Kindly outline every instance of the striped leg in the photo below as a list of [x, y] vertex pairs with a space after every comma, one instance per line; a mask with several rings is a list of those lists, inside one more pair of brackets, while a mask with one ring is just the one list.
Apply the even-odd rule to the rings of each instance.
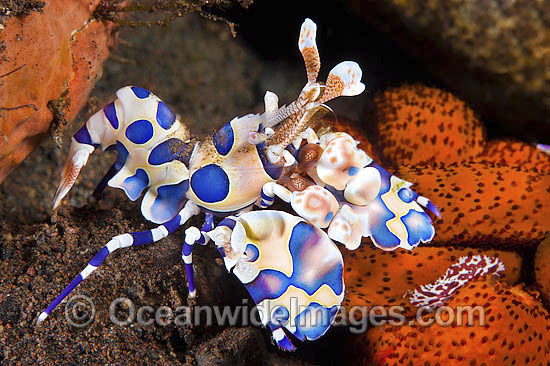
[[153, 229], [141, 232], [129, 233], [116, 236], [107, 243], [92, 259], [84, 269], [62, 292], [38, 317], [37, 324], [45, 320], [58, 305], [87, 277], [99, 267], [108, 256], [117, 249], [148, 244], [159, 240], [169, 235], [186, 222], [190, 217], [199, 213], [200, 211], [197, 206], [190, 201], [188, 201], [184, 208], [170, 221]]
[[189, 297], [194, 298], [196, 295], [196, 289], [194, 281], [194, 275], [192, 263], [192, 254], [193, 246], [196, 242], [201, 245], [206, 245], [210, 239], [205, 232], [211, 231], [214, 227], [214, 219], [213, 215], [207, 213], [205, 216], [205, 221], [200, 231], [195, 227], [188, 228], [185, 232], [185, 239], [181, 254], [184, 262], [188, 284]]
[[201, 229], [202, 232], [208, 232], [214, 229], [214, 216], [211, 214], [207, 213], [206, 215], [205, 213], [205, 219], [203, 225]]
[[[185, 234], [185, 239], [181, 254], [184, 262], [186, 273], [188, 285], [189, 297], [193, 298], [196, 297], [196, 289], [194, 281], [194, 276], [192, 260], [192, 252], [194, 244], [198, 244], [203, 245], [207, 244], [210, 239], [206, 233], [193, 226], [186, 229]], [[205, 222], [203, 228], [208, 225], [208, 222]]]
[[428, 210], [433, 214], [439, 218], [441, 218], [441, 214], [439, 210], [436, 205], [432, 203], [429, 199], [423, 196], [418, 196], [420, 195], [416, 194], [417, 198], [416, 199], [417, 203], [419, 204]]
[[260, 201], [258, 205], [261, 208], [266, 208], [272, 205], [276, 196], [277, 196], [286, 202], [291, 202], [291, 192], [284, 187], [274, 182], [269, 182], [264, 184], [262, 188]]

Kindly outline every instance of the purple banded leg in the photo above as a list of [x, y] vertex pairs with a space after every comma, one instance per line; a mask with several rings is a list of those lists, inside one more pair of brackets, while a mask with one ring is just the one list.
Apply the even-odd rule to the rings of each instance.
[[271, 206], [274, 202], [275, 197], [273, 196], [271, 196], [271, 197], [265, 194], [263, 189], [262, 188], [261, 197], [261, 198], [259, 206], [261, 208], [267, 208]]
[[41, 313], [38, 319], [38, 323], [44, 320], [55, 308], [63, 300], [86, 278], [100, 266], [107, 257], [117, 249], [148, 244], [159, 240], [165, 237], [177, 229], [180, 225], [181, 218], [179, 215], [170, 221], [151, 230], [119, 235], [110, 240], [92, 259], [84, 269], [63, 291], [48, 307], [45, 311]]
[[[440, 212], [436, 205], [431, 202], [428, 198], [420, 195], [415, 192], [411, 189], [407, 187], [407, 192], [408, 198], [399, 196], [402, 199], [410, 199], [416, 201], [417, 203], [425, 208], [433, 214], [439, 218], [441, 218]], [[373, 166], [380, 171], [384, 169], [377, 164], [373, 162]], [[384, 170], [385, 174], [390, 174], [388, 173]]]
[[[181, 252], [185, 267], [189, 293], [189, 297], [193, 298], [196, 297], [196, 289], [194, 281], [194, 275], [192, 261], [192, 252], [194, 244], [204, 245], [208, 243], [209, 238], [206, 234], [195, 227], [189, 227], [185, 232], [185, 239], [183, 247]], [[207, 218], [203, 227], [208, 226], [209, 223]], [[213, 217], [212, 219], [212, 226], [213, 224]]]
[[[203, 245], [207, 244], [209, 237], [204, 233], [212, 230], [214, 227], [214, 219], [213, 215], [207, 213], [205, 216], [205, 220], [200, 232], [197, 232], [195, 227], [191, 227], [186, 230], [185, 241], [181, 253], [185, 266], [188, 282], [189, 294], [192, 298], [196, 296], [196, 288], [194, 282], [194, 275], [192, 263], [192, 254], [193, 246], [195, 243]], [[194, 240], [197, 238], [198, 236], [198, 240]]]
[[287, 203], [291, 201], [290, 191], [278, 184], [274, 182], [269, 182], [263, 185], [261, 193], [261, 197], [259, 205], [260, 208], [266, 208], [272, 205], [276, 196], [277, 196]]
[[214, 217], [212, 214], [208, 213], [206, 214], [205, 215], [205, 219], [203, 225], [201, 229], [201, 232], [208, 232], [214, 229]]
[[120, 248], [133, 247], [155, 242], [169, 235], [186, 222], [190, 217], [199, 213], [201, 211], [192, 202], [188, 201], [184, 208], [171, 220], [153, 229], [144, 231], [119, 235], [110, 240], [92, 259], [80, 274], [73, 279], [73, 280], [51, 304], [38, 316], [37, 324], [45, 320], [58, 305], [86, 278], [100, 266], [109, 254]]

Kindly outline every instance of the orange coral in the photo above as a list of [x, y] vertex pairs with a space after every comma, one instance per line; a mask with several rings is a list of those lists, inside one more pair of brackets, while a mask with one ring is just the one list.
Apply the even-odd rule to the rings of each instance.
[[[1, 88], [10, 92], [0, 94], [0, 183], [7, 175], [46, 135], [54, 118], [70, 121], [74, 118], [85, 102], [91, 89], [101, 73], [102, 65], [109, 53], [109, 48], [115, 40], [115, 27], [113, 23], [99, 21], [90, 17], [100, 2], [99, 0], [48, 1], [42, 14], [38, 13], [9, 19], [2, 33], [2, 40], [6, 42], [6, 49], [2, 56], [5, 61], [0, 63]], [[59, 100], [55, 117], [48, 107], [48, 102]]]
[[343, 250], [345, 268], [344, 275], [346, 290], [343, 306], [348, 309], [354, 306], [389, 306], [398, 305], [406, 308], [406, 313], [410, 315], [412, 307], [403, 296], [407, 291], [413, 290], [419, 285], [432, 282], [438, 278], [445, 270], [461, 256], [469, 256], [480, 254], [500, 258], [505, 264], [504, 280], [510, 284], [516, 284], [520, 279], [522, 259], [517, 253], [498, 250], [490, 250], [446, 247], [448, 248], [418, 247], [414, 251], [398, 250], [391, 252], [382, 251], [364, 243], [356, 251]]
[[[436, 324], [429, 327], [422, 327], [418, 324], [412, 325], [374, 327], [362, 336], [355, 338], [354, 351], [362, 354], [362, 364], [371, 365], [444, 365], [448, 366], [459, 365], [478, 365], [495, 366], [518, 365], [550, 365], [550, 315], [535, 299], [518, 287], [512, 288], [508, 285], [493, 278], [486, 278], [479, 281], [472, 282], [456, 292], [447, 305], [453, 309], [466, 305], [483, 307], [486, 325], [479, 326], [480, 316], [475, 318], [474, 327], [467, 326], [468, 314], [464, 312], [462, 318], [464, 325], [453, 325], [452, 329], [442, 327]], [[423, 317], [425, 321], [433, 321], [435, 316], [433, 312]], [[441, 317], [442, 321], [449, 321], [448, 313], [443, 312]]]
[[547, 305], [550, 304], [550, 236], [541, 243], [537, 249], [534, 263], [535, 273], [535, 278], [539, 289], [541, 293], [544, 300], [546, 301]]
[[520, 167], [524, 169], [536, 171], [540, 173], [546, 173], [550, 172], [550, 155], [542, 151], [531, 145], [516, 141], [499, 140], [489, 141], [483, 153], [477, 158], [480, 160], [490, 162], [494, 162], [502, 165], [506, 165], [512, 167]]
[[540, 174], [534, 171], [482, 162], [470, 162], [461, 164], [433, 166], [427, 165], [401, 166], [398, 173], [405, 179], [414, 183], [417, 192], [429, 198], [441, 210], [441, 218], [435, 222], [436, 234], [433, 243], [445, 243], [496, 244], [500, 243], [517, 244], [525, 243], [534, 244], [543, 239], [550, 229], [547, 224], [550, 220], [550, 173]]
[[393, 160], [397, 166], [404, 164], [417, 164], [422, 162], [433, 161], [440, 163], [456, 163], [469, 160], [482, 152], [485, 144], [482, 126], [472, 110], [462, 101], [446, 91], [417, 84], [418, 85], [406, 85], [388, 90], [376, 97], [378, 128], [378, 143], [384, 156]]

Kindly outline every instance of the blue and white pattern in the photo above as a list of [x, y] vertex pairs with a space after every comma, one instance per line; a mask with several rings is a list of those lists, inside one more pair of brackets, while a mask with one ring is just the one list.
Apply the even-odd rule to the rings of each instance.
[[[385, 250], [393, 250], [400, 248], [411, 250], [420, 244], [431, 241], [436, 233], [432, 221], [422, 206], [438, 217], [440, 212], [427, 198], [420, 196], [409, 188], [412, 184], [392, 175], [375, 162], [363, 151], [357, 147], [357, 142], [346, 133], [327, 133], [315, 139], [323, 150], [317, 163], [306, 173], [317, 183], [298, 192], [292, 192], [276, 183], [267, 183], [262, 189], [262, 204], [273, 202], [272, 198], [276, 196], [291, 204], [294, 211], [320, 228], [328, 227], [328, 234], [330, 238], [343, 244], [352, 251], [360, 246], [362, 237], [370, 237], [376, 247]], [[314, 131], [307, 133], [312, 137]]]
[[[174, 113], [157, 97], [145, 89], [131, 86], [117, 90], [117, 99], [92, 116], [73, 138], [71, 149], [90, 151], [88, 147], [93, 148], [100, 147], [104, 150], [117, 150], [118, 158], [108, 181], [107, 185], [124, 190], [130, 200], [135, 201], [146, 191], [141, 208], [144, 217], [154, 223], [160, 224], [176, 216], [184, 204], [188, 184], [181, 183], [189, 179], [188, 167], [178, 159], [180, 152], [184, 150], [189, 139], [188, 129], [176, 119]], [[54, 200], [54, 207], [60, 202], [62, 191], [58, 191]], [[166, 204], [166, 191], [169, 191], [173, 202]], [[59, 186], [63, 190], [64, 184]]]
[[431, 219], [421, 206], [425, 207], [436, 216], [440, 215], [436, 207], [426, 198], [419, 195], [410, 189], [412, 184], [389, 173], [357, 147], [357, 142], [346, 133], [328, 133], [319, 138], [319, 143], [323, 150], [317, 166], [307, 173], [320, 185], [324, 186], [332, 192], [342, 208], [346, 207], [347, 213], [336, 216], [329, 227], [329, 236], [333, 239], [341, 242], [351, 249], [355, 249], [361, 241], [356, 232], [361, 232], [363, 237], [370, 237], [377, 248], [385, 250], [400, 248], [411, 250], [420, 244], [431, 241], [436, 233]]
[[284, 350], [293, 350], [294, 346], [280, 328], [285, 328], [300, 340], [316, 340], [328, 330], [334, 319], [344, 296], [343, 261], [341, 253], [324, 231], [300, 218], [284, 212], [276, 211], [255, 211], [243, 214], [234, 219], [233, 229], [221, 236], [217, 231], [206, 234], [214, 238], [217, 246], [225, 248], [224, 259], [228, 270], [232, 270], [245, 286], [259, 309], [259, 313], [263, 324], [270, 327], [274, 334], [276, 343]]
[[[99, 267], [113, 250], [147, 244], [162, 239], [202, 212], [206, 217], [201, 229], [193, 226], [186, 229], [181, 254], [185, 269], [190, 297], [196, 296], [193, 268], [193, 249], [195, 244], [205, 245], [212, 241], [223, 258], [226, 268], [241, 281], [259, 308], [263, 324], [269, 328], [278, 347], [288, 351], [296, 349], [285, 331], [302, 341], [317, 339], [327, 332], [334, 320], [344, 297], [343, 258], [333, 239], [353, 250], [360, 246], [362, 237], [369, 237], [380, 249], [413, 248], [432, 239], [435, 233], [431, 220], [421, 206], [439, 216], [437, 208], [427, 199], [410, 190], [410, 184], [390, 174], [372, 160], [348, 134], [336, 132], [318, 135], [308, 126], [314, 124], [316, 112], [329, 109], [323, 103], [342, 95], [353, 96], [364, 91], [359, 64], [349, 61], [341, 62], [331, 70], [325, 83], [317, 82], [320, 62], [315, 39], [317, 25], [307, 18], [300, 32], [299, 47], [305, 62], [308, 81], [294, 102], [279, 108], [277, 95], [268, 91], [265, 96], [265, 112], [232, 119], [211, 137], [203, 140], [195, 140], [169, 107], [151, 92], [140, 87], [130, 86], [118, 89], [116, 100], [94, 114], [72, 138], [69, 154], [53, 204], [54, 210], [69, 191], [92, 152], [97, 148], [117, 152], [117, 159], [93, 193], [97, 197], [108, 186], [122, 189], [132, 202], [142, 198], [141, 211], [144, 218], [160, 226], [150, 230], [119, 235], [108, 242], [84, 269], [38, 317], [40, 323], [86, 278]], [[298, 216], [275, 210], [251, 211], [255, 205], [265, 210], [275, 202], [275, 196], [287, 202]], [[318, 159], [301, 163], [303, 140], [319, 154]], [[292, 191], [278, 182], [293, 183], [293, 179], [301, 184], [291, 185]]]

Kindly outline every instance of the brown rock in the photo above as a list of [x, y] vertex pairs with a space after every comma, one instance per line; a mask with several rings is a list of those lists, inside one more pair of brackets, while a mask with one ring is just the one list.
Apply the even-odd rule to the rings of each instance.
[[55, 139], [70, 119], [74, 118], [85, 102], [91, 89], [101, 74], [102, 65], [107, 57], [116, 37], [115, 24], [103, 22], [90, 18], [99, 0], [66, 0], [48, 2], [41, 13], [33, 11], [30, 15], [13, 17], [6, 22], [2, 35], [5, 47], [0, 64], [0, 130], [0, 182], [8, 175], [11, 170], [25, 158], [39, 142], [45, 138], [50, 129]]
[[428, 63], [433, 73], [450, 88], [490, 119], [502, 120], [510, 133], [526, 133], [538, 138], [537, 131], [550, 131], [550, 74], [548, 70], [550, 63], [550, 21], [549, 15], [550, 4], [549, 0], [488, 1], [436, 0], [427, 2], [420, 0], [374, 0], [366, 2], [346, 2], [376, 27], [388, 32], [402, 47]]

